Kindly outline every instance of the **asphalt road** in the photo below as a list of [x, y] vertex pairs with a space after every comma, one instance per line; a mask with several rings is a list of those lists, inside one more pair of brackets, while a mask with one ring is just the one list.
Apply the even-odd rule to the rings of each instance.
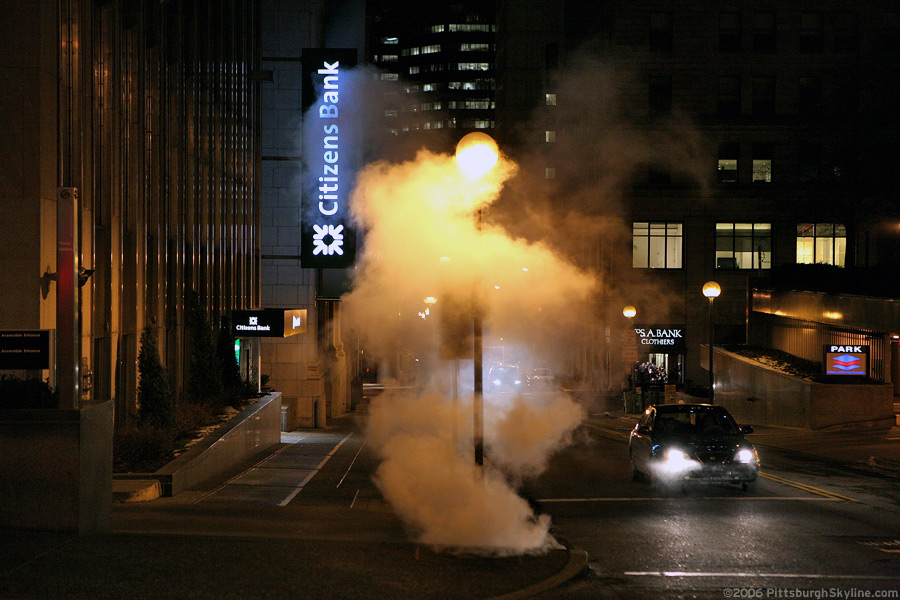
[[683, 493], [660, 494], [645, 483], [632, 483], [627, 444], [628, 420], [594, 417], [586, 423], [577, 444], [554, 458], [548, 473], [522, 490], [553, 518], [553, 533], [561, 542], [588, 551], [590, 571], [540, 598], [827, 598], [900, 597], [900, 486], [896, 477], [867, 473], [827, 460], [766, 445], [764, 435], [755, 440], [760, 450], [763, 476], [756, 492], [744, 493], [735, 485], [699, 484]]

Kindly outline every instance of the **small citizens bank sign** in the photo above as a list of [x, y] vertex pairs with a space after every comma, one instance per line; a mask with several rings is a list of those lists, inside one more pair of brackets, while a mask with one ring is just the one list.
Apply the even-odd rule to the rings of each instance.
[[869, 345], [824, 345], [823, 367], [826, 375], [869, 376]]

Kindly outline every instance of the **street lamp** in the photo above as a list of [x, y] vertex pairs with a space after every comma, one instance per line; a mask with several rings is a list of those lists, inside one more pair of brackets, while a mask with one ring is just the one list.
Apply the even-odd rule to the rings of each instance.
[[713, 308], [713, 302], [721, 293], [721, 287], [716, 281], [709, 281], [704, 284], [702, 288], [702, 292], [709, 300], [709, 342], [708, 346], [709, 356], [708, 373], [709, 371], [709, 399], [711, 405], [714, 401], [714, 383], [713, 360], [714, 329]]
[[[483, 326], [481, 312], [477, 302], [477, 298], [473, 298], [473, 351], [474, 373], [473, 379], [474, 445], [475, 462], [479, 469], [483, 469], [484, 455], [484, 418], [483, 395]], [[464, 136], [457, 144], [455, 157], [459, 166], [468, 177], [474, 180], [486, 174], [495, 166], [499, 159], [499, 151], [496, 142], [488, 135], [482, 132], [473, 132]], [[481, 208], [476, 214], [476, 227], [481, 230]]]
[[633, 355], [629, 352], [625, 354], [628, 356], [629, 372], [629, 378], [631, 381], [631, 391], [636, 390], [636, 372], [635, 365], [637, 361], [637, 350], [635, 334], [633, 326], [633, 320], [637, 312], [635, 306], [628, 305], [623, 308], [622, 314], [629, 320], [630, 326], [630, 330], [627, 338], [630, 342], [628, 350], [633, 350]]

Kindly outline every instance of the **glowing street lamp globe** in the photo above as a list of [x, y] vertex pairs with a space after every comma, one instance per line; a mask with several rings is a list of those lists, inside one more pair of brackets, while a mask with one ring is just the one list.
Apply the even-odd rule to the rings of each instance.
[[721, 294], [721, 287], [717, 282], [713, 281], [709, 281], [703, 285], [702, 290], [703, 295], [708, 298], [713, 299], [717, 297]]
[[491, 170], [499, 160], [499, 149], [496, 142], [487, 134], [480, 132], [473, 132], [464, 136], [457, 145], [455, 157], [458, 164], [466, 175], [474, 179], [482, 176]]
[[636, 309], [634, 306], [628, 305], [623, 308], [623, 316], [630, 319], [636, 316]]

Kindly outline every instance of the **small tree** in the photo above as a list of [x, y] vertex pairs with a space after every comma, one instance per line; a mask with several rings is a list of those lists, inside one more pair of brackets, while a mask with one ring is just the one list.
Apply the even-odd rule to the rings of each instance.
[[195, 302], [188, 311], [188, 327], [190, 335], [190, 370], [186, 388], [188, 396], [187, 400], [196, 403], [207, 403], [218, 404], [222, 402], [223, 392], [221, 370], [213, 341], [211, 328], [204, 312]]
[[230, 396], [242, 393], [243, 389], [243, 382], [241, 378], [239, 365], [236, 359], [234, 345], [234, 339], [231, 335], [227, 320], [218, 332], [216, 351], [220, 366], [223, 387], [226, 393]]
[[160, 429], [171, 429], [175, 423], [175, 415], [173, 399], [169, 391], [165, 367], [161, 364], [156, 338], [150, 327], [146, 327], [142, 332], [140, 340], [141, 347], [138, 358], [139, 383], [138, 388], [138, 400], [139, 406], [138, 417], [141, 424], [151, 426]]

